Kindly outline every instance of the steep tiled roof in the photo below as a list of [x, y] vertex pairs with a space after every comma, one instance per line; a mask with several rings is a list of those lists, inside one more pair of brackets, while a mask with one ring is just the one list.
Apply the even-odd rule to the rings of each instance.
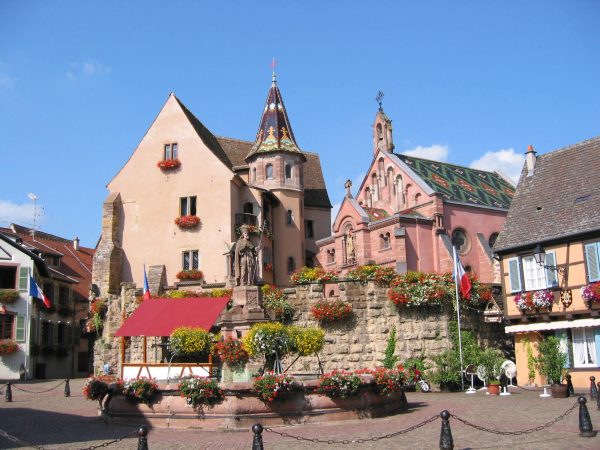
[[524, 168], [504, 226], [494, 245], [494, 251], [501, 251], [596, 230], [600, 231], [600, 136], [589, 140], [545, 154], [539, 155], [536, 160], [533, 175], [528, 177]]
[[510, 183], [497, 173], [479, 170], [456, 165], [399, 154], [394, 154], [406, 164], [429, 186], [436, 192], [441, 193], [447, 200], [483, 206], [508, 209], [515, 189]]
[[285, 152], [303, 155], [296, 142], [280, 91], [275, 80], [274, 74], [271, 87], [269, 91], [254, 144], [246, 159], [258, 154], [277, 152]]
[[233, 167], [246, 165], [245, 158], [252, 146], [252, 142], [230, 138], [217, 136], [216, 138], [228, 159], [231, 163]]
[[32, 233], [32, 229], [15, 224], [11, 224], [10, 228], [0, 228], [0, 232], [14, 236], [18, 236], [28, 247], [32, 247], [44, 254], [63, 255], [60, 260], [60, 267], [56, 267], [48, 266], [52, 277], [66, 281], [77, 283], [73, 285], [73, 290], [81, 300], [88, 298], [91, 281], [92, 261], [94, 253], [94, 249], [79, 246], [76, 252], [73, 246], [73, 241], [54, 235], [36, 230], [35, 237], [33, 241]]

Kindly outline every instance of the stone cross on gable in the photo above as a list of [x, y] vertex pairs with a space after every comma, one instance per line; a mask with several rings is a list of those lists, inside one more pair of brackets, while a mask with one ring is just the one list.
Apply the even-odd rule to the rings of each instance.
[[344, 186], [346, 190], [346, 196], [348, 197], [352, 197], [351, 190], [352, 182], [349, 178], [345, 183]]

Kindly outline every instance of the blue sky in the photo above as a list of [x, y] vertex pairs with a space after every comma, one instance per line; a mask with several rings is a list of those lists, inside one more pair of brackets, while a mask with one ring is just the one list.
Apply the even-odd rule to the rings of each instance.
[[298, 143], [305, 150], [319, 152], [332, 202], [340, 203], [345, 178], [353, 179], [356, 187], [371, 160], [371, 127], [377, 107], [374, 97], [378, 89], [385, 91], [384, 108], [394, 124], [395, 149], [478, 168], [499, 169], [513, 177], [520, 167], [528, 143], [542, 153], [600, 135], [600, 2], [592, 0], [558, 1], [313, 2], [55, 1], [0, 1], [0, 227], [12, 221], [31, 226], [34, 209], [26, 194], [34, 192], [41, 207], [41, 230], [71, 238], [78, 234], [84, 245], [94, 246], [100, 234], [102, 202], [107, 193], [105, 185], [125, 163], [172, 90], [216, 135], [253, 140], [270, 83], [271, 57], [276, 57], [279, 84]]

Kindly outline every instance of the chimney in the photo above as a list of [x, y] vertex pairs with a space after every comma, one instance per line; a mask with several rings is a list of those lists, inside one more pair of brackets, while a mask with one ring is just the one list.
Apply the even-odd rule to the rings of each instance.
[[534, 150], [532, 145], [529, 145], [526, 154], [525, 153], [526, 159], [527, 175], [528, 177], [533, 175], [536, 161], [536, 153]]
[[73, 247], [75, 251], [78, 251], [79, 247], [79, 245], [80, 241], [78, 237], [75, 237], [73, 240]]

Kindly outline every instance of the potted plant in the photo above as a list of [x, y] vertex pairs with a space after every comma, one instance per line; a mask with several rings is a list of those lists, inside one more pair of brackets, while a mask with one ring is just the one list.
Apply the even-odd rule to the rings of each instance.
[[224, 391], [219, 386], [217, 381], [205, 378], [195, 377], [182, 380], [179, 386], [181, 396], [186, 398], [186, 403], [194, 408], [203, 405], [210, 406], [222, 401], [224, 398]]
[[181, 166], [181, 164], [180, 160], [176, 159], [164, 159], [166, 160], [161, 160], [157, 162], [157, 167], [164, 171], [175, 169]]
[[175, 220], [175, 224], [179, 226], [179, 228], [184, 229], [190, 229], [194, 228], [200, 224], [200, 217], [193, 215], [182, 215], [184, 216], [177, 217]]
[[133, 401], [138, 401], [148, 405], [151, 403], [152, 397], [158, 390], [158, 386], [155, 380], [142, 377], [142, 378], [133, 379], [123, 382], [122, 389], [123, 394]]
[[9, 355], [15, 353], [19, 348], [18, 344], [14, 341], [9, 339], [5, 340], [0, 340], [0, 355]]
[[320, 377], [317, 392], [320, 394], [325, 395], [331, 398], [345, 398], [357, 394], [362, 382], [360, 376], [354, 373], [335, 370]]
[[20, 296], [20, 294], [18, 290], [12, 289], [0, 289], [0, 303], [9, 304], [15, 302]]
[[322, 322], [331, 322], [345, 320], [352, 316], [352, 305], [339, 299], [335, 299], [333, 300], [319, 300], [312, 306], [310, 311], [313, 318]]
[[560, 340], [554, 336], [549, 336], [537, 343], [538, 356], [536, 359], [536, 365], [539, 371], [551, 385], [552, 396], [556, 398], [563, 398], [567, 397], [568, 391], [567, 385], [561, 383], [566, 372], [565, 368], [567, 360], [567, 355], [561, 349]]
[[283, 399], [282, 393], [288, 392], [294, 389], [294, 381], [293, 377], [268, 371], [265, 374], [254, 379], [253, 385], [253, 389], [260, 400], [266, 403], [273, 402], [276, 398]]
[[479, 357], [479, 365], [484, 367], [487, 374], [488, 391], [489, 395], [499, 395], [500, 391], [500, 383], [499, 379], [501, 374], [501, 365], [504, 359], [502, 353], [498, 350], [489, 348], [482, 351]]

